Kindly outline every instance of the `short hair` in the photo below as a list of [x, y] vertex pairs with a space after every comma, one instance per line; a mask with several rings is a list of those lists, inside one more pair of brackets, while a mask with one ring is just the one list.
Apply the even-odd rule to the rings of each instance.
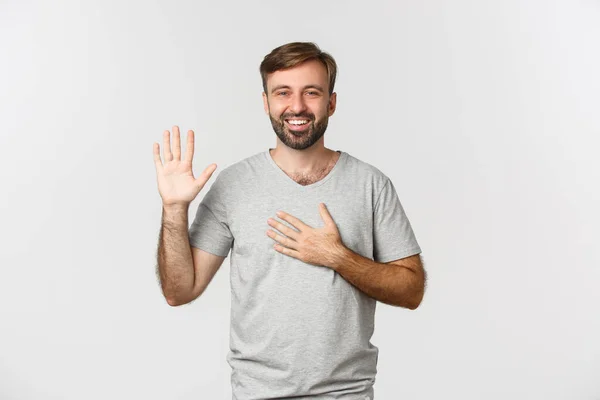
[[337, 66], [333, 57], [329, 54], [322, 51], [315, 43], [309, 42], [293, 42], [285, 44], [274, 49], [267, 55], [264, 58], [260, 65], [260, 72], [264, 91], [267, 92], [267, 75], [276, 71], [291, 68], [309, 60], [318, 60], [324, 65], [327, 71], [329, 84], [329, 95], [333, 94], [337, 71]]

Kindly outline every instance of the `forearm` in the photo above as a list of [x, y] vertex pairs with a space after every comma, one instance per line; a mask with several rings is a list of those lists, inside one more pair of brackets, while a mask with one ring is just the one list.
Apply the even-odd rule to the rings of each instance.
[[412, 309], [416, 309], [422, 300], [424, 289], [424, 270], [417, 268], [413, 269], [393, 264], [379, 263], [355, 253], [349, 249], [345, 248], [330, 266], [334, 270], [364, 293], [377, 300], [387, 304]]
[[175, 305], [188, 302], [186, 301], [192, 291], [194, 286], [195, 275], [191, 250], [189, 241], [188, 220], [188, 207], [180, 206], [182, 207], [171, 207], [163, 208], [162, 217], [162, 222], [159, 239], [158, 257], [158, 272], [163, 293], [165, 297], [170, 305]]

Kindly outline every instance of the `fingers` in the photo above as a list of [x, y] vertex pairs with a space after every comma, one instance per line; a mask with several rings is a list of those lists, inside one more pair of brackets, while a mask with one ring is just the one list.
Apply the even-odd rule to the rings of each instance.
[[[174, 160], [179, 162], [181, 159], [181, 140], [179, 126], [173, 126], [172, 130], [173, 132], [173, 145], [171, 148], [170, 137], [170, 133], [168, 130], [164, 131], [163, 138], [163, 155], [165, 162]], [[187, 134], [187, 140], [185, 157], [185, 161], [192, 162], [194, 154], [194, 132], [190, 129]]]
[[276, 214], [282, 219], [289, 223], [301, 232], [304, 231], [311, 229], [308, 225], [304, 224], [302, 221], [295, 217], [282, 211], [278, 211]]
[[165, 161], [166, 162], [170, 161], [174, 158], [171, 152], [170, 139], [170, 132], [166, 129], [163, 134], [163, 157]]
[[155, 165], [157, 170], [163, 169], [162, 168], [163, 166], [162, 161], [160, 157], [160, 147], [158, 143], [153, 143], [153, 153]]
[[294, 240], [279, 234], [271, 230], [269, 230], [268, 232], [267, 230], [267, 235], [277, 242], [289, 249], [296, 250], [297, 250], [298, 242]]
[[187, 134], [187, 141], [186, 148], [185, 161], [191, 162], [193, 161], [194, 151], [194, 134], [193, 130], [189, 130]]
[[274, 249], [280, 253], [287, 255], [300, 260], [301, 258], [300, 256], [300, 252], [292, 249], [287, 248], [279, 244], [274, 244]]
[[173, 126], [173, 146], [172, 148], [173, 160], [178, 161], [180, 160], [181, 156], [181, 147], [180, 134], [179, 127], [177, 126]]
[[288, 237], [293, 238], [291, 239], [297, 240], [298, 238], [298, 232], [295, 230], [271, 218], [267, 220], [268, 224], [276, 229], [281, 232]]

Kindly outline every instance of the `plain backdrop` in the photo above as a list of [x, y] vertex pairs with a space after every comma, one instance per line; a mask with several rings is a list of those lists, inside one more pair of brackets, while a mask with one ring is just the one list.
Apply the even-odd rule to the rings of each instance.
[[[339, 63], [338, 108], [325, 135], [325, 146], [348, 153], [379, 168], [393, 180], [422, 248], [429, 281], [423, 304], [414, 311], [378, 304], [373, 342], [380, 350], [375, 392], [377, 400], [420, 399], [600, 399], [600, 329], [599, 184], [600, 2], [591, 1], [456, 0], [347, 2], [343, 1], [165, 1], [41, 2], [0, 1], [0, 400], [159, 399], [231, 399], [230, 369], [225, 359], [229, 344], [229, 258], [225, 262], [203, 296], [188, 306], [168, 307], [159, 289], [155, 273], [161, 206], [151, 148], [173, 124], [196, 132], [195, 174], [214, 162], [221, 169], [275, 145], [275, 135], [262, 108], [259, 62], [271, 49], [289, 41], [314, 41]], [[214, 176], [190, 207], [191, 218]]]

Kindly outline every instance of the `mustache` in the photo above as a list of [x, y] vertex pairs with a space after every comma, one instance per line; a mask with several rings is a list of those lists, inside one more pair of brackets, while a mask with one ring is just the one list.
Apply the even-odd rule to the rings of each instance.
[[315, 118], [314, 114], [298, 114], [286, 113], [281, 116], [281, 120], [290, 119], [308, 119], [306, 120], [314, 121]]

